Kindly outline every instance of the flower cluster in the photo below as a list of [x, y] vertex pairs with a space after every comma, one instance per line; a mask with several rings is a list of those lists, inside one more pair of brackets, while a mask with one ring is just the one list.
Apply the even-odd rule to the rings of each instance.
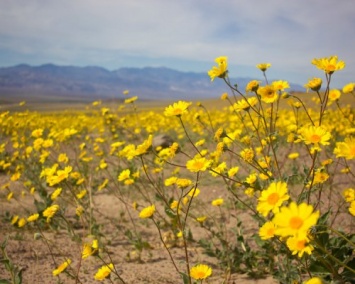
[[[231, 94], [224, 92], [218, 101], [205, 101], [195, 104], [189, 101], [177, 101], [163, 108], [161, 104], [148, 110], [137, 110], [137, 96], [131, 96], [128, 90], [122, 91], [125, 98], [118, 106], [100, 101], [93, 102], [84, 111], [48, 112], [14, 112], [4, 111], [0, 113], [0, 170], [4, 175], [0, 185], [0, 201], [6, 213], [3, 219], [18, 236], [34, 233], [34, 241], [43, 241], [55, 262], [54, 276], [76, 278], [85, 270], [96, 281], [122, 281], [112, 244], [127, 244], [125, 261], [142, 262], [148, 250], [147, 264], [157, 239], [167, 251], [174, 268], [187, 281], [203, 281], [213, 275], [217, 282], [223, 274], [242, 273], [257, 276], [272, 274], [283, 283], [323, 283], [314, 268], [321, 268], [323, 279], [349, 281], [353, 259], [352, 227], [355, 214], [354, 166], [355, 152], [355, 124], [352, 100], [354, 95], [355, 83], [351, 81], [340, 89], [330, 88], [331, 78], [345, 67], [345, 63], [334, 56], [312, 60], [325, 78], [313, 77], [304, 84], [305, 93], [290, 92], [290, 83], [281, 79], [268, 82], [267, 73], [272, 64], [262, 63], [256, 66], [264, 79], [249, 81], [243, 90], [228, 77], [228, 57], [220, 56], [208, 74], [211, 80], [222, 79], [231, 90]], [[56, 245], [58, 231], [65, 242], [74, 242], [78, 253]], [[199, 264], [191, 266], [205, 257], [200, 250], [217, 259], [213, 265]], [[174, 247], [183, 248], [186, 267], [180, 265], [181, 256]], [[191, 246], [196, 254], [190, 254]]]

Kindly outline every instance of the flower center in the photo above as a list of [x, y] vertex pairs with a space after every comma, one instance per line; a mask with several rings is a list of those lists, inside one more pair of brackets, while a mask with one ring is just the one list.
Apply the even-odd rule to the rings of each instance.
[[275, 232], [275, 229], [273, 228], [269, 228], [267, 231], [267, 235], [270, 236], [274, 236]]
[[305, 242], [306, 244], [305, 240], [301, 240], [299, 241], [298, 241], [296, 245], [298, 250], [301, 250], [305, 248]]
[[322, 138], [318, 135], [317, 134], [313, 134], [310, 139], [312, 143], [318, 143], [321, 139]]
[[335, 65], [331, 64], [330, 63], [327, 67], [327, 70], [330, 71], [335, 71], [336, 67]]
[[291, 218], [289, 224], [292, 229], [297, 230], [303, 225], [303, 221], [300, 217], [296, 216]]
[[182, 109], [178, 108], [174, 109], [174, 114], [177, 115], [178, 115], [182, 113]]
[[267, 97], [273, 97], [274, 93], [272, 90], [267, 91], [267, 95], [266, 93]]
[[194, 164], [194, 168], [197, 169], [202, 169], [204, 165], [202, 162], [195, 162]]
[[275, 205], [279, 200], [279, 194], [277, 193], [273, 193], [269, 195], [267, 199], [268, 203], [271, 205]]
[[204, 271], [198, 271], [197, 275], [198, 277], [198, 279], [202, 279], [206, 278], [205, 273]]
[[349, 153], [350, 151], [350, 156], [355, 156], [355, 147], [351, 147]]

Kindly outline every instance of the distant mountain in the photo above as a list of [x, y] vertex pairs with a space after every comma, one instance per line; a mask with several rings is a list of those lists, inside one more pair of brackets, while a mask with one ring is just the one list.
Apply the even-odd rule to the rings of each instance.
[[[137, 95], [141, 99], [197, 99], [218, 97], [224, 92], [229, 90], [222, 80], [217, 80], [211, 82], [209, 76], [205, 73], [182, 72], [163, 67], [126, 68], [110, 71], [100, 67], [91, 66], [87, 67], [63, 66], [59, 66], [52, 64], [47, 64], [39, 66], [31, 66], [24, 64], [12, 67], [0, 68], [0, 98], [4, 103], [8, 98], [20, 97], [28, 101], [35, 100], [55, 101], [56, 100], [88, 100], [122, 98], [122, 91], [128, 89], [131, 95]], [[244, 90], [245, 86], [253, 78], [239, 78], [231, 82], [238, 83], [239, 89]], [[299, 88], [296, 84], [294, 87]]]

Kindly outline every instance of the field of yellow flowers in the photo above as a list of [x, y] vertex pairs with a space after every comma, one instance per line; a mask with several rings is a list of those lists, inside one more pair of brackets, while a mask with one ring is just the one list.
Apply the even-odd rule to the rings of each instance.
[[223, 80], [231, 90], [220, 97], [223, 108], [209, 107], [202, 102], [178, 101], [161, 108], [139, 110], [136, 97], [124, 90], [124, 102], [106, 104], [96, 100], [84, 111], [77, 110], [44, 112], [27, 111], [5, 111], [0, 112], [0, 181], [1, 227], [0, 283], [139, 283], [265, 283], [354, 283], [355, 275], [355, 156], [354, 83], [350, 82], [340, 90], [331, 88], [331, 77], [340, 75], [346, 64], [335, 56], [311, 60], [319, 77], [311, 78], [305, 85], [307, 94], [288, 93], [289, 85], [286, 80], [268, 82], [267, 71], [271, 64], [264, 63], [257, 66], [264, 77], [263, 81], [252, 80], [243, 91], [228, 79], [228, 57], [220, 56], [208, 74], [212, 80]]

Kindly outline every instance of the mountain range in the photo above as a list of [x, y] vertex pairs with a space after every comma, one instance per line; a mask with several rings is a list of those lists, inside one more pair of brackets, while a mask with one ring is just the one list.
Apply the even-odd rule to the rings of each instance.
[[[136, 95], [141, 99], [157, 99], [161, 100], [168, 99], [191, 99], [214, 98], [219, 97], [222, 93], [230, 91], [222, 80], [211, 81], [207, 73], [182, 72], [164, 67], [122, 68], [112, 71], [99, 67], [91, 66], [87, 67], [65, 66], [60, 66], [52, 64], [47, 64], [39, 66], [33, 66], [22, 64], [17, 66], [0, 68], [0, 98], [2, 103], [18, 98], [28, 101], [36, 100], [47, 101], [67, 100], [76, 101], [103, 99], [118, 99], [123, 98], [123, 90], [129, 90], [132, 96]], [[237, 83], [240, 90], [244, 90], [247, 83], [254, 78], [240, 78], [236, 79], [231, 79], [231, 82]], [[295, 84], [291, 84], [292, 90], [298, 90], [303, 87]]]

